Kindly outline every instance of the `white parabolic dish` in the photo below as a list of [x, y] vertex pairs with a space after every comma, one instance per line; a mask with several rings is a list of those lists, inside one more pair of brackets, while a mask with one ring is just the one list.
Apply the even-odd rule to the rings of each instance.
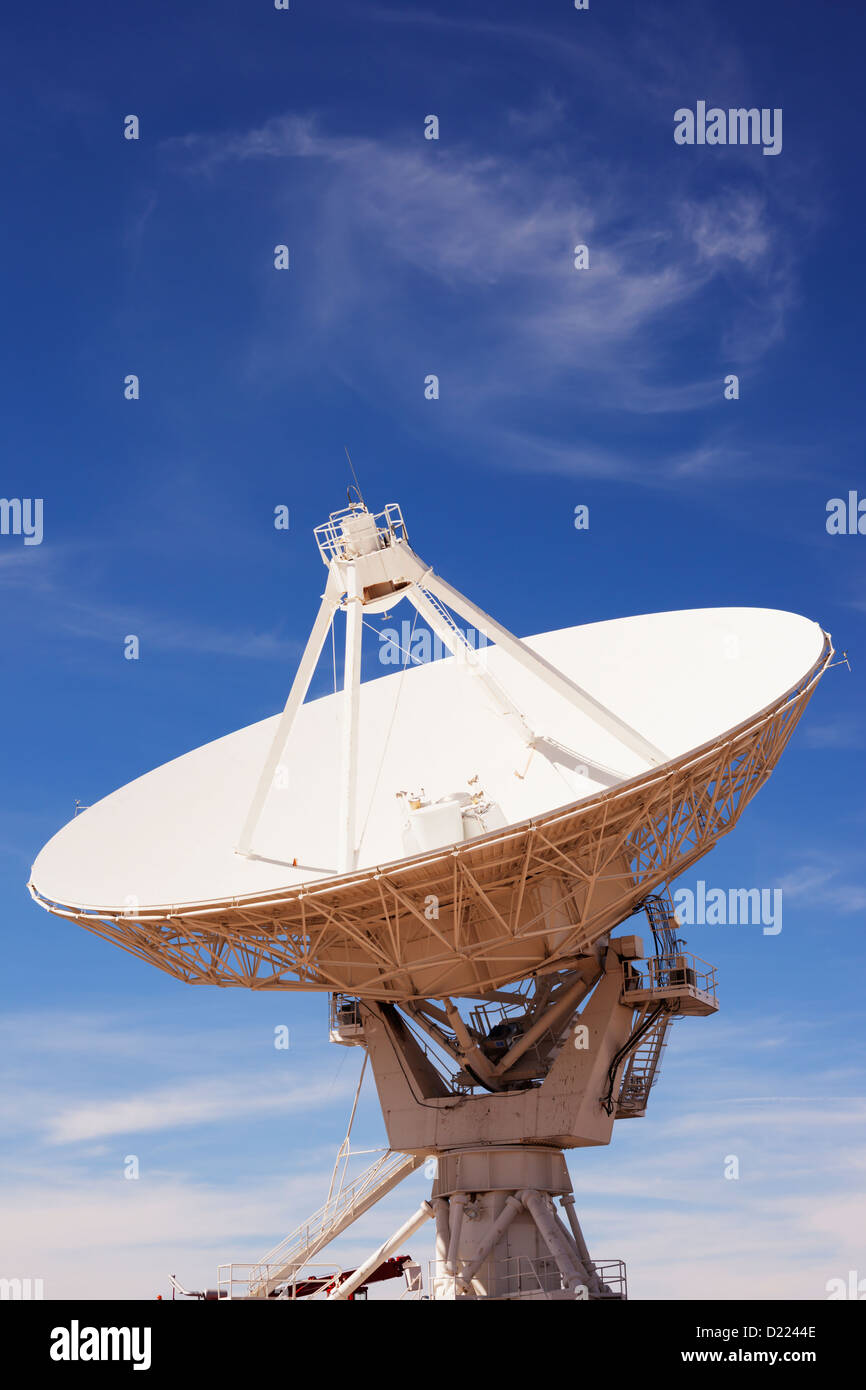
[[[234, 900], [333, 879], [337, 872], [335, 817], [340, 781], [339, 694], [303, 704], [261, 814], [253, 857], [237, 853], [240, 830], [273, 737], [277, 717], [253, 724], [175, 759], [116, 791], [72, 820], [43, 849], [32, 867], [31, 890], [44, 904], [114, 914]], [[402, 793], [423, 789], [431, 802], [466, 790], [471, 779], [502, 812], [497, 824], [514, 825], [585, 800], [647, 774], [646, 762], [554, 690], [540, 682], [494, 645], [481, 653], [492, 675], [503, 683], [539, 734], [580, 753], [587, 770], [559, 765], [535, 752], [530, 758], [516, 733], [471, 688], [476, 678], [454, 657], [411, 667], [363, 684], [360, 704], [357, 778], [358, 854], [355, 873], [407, 861]], [[791, 613], [767, 609], [721, 608], [652, 614], [567, 628], [525, 639], [526, 644], [662, 750], [671, 762], [721, 737], [798, 687], [829, 647], [819, 624]]]

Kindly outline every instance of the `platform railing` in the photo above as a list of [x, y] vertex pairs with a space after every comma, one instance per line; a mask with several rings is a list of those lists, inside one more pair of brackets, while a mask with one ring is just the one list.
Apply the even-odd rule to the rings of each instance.
[[[314, 536], [322, 557], [326, 564], [333, 558], [343, 554], [347, 539], [342, 532], [340, 523], [347, 518], [361, 514], [358, 508], [349, 507], [332, 514], [328, 521], [314, 528]], [[386, 545], [408, 541], [408, 534], [399, 504], [389, 502], [381, 513], [371, 514], [371, 518]]]
[[715, 999], [717, 986], [717, 972], [714, 966], [691, 953], [679, 951], [671, 954], [648, 957], [643, 970], [640, 964], [633, 961], [624, 962], [624, 992], [651, 991], [661, 994], [668, 990], [690, 986]]
[[329, 1289], [342, 1275], [341, 1267], [330, 1264], [307, 1264], [286, 1277], [284, 1266], [246, 1263], [219, 1264], [217, 1285], [219, 1299], [247, 1300], [250, 1296], [251, 1278], [264, 1279], [272, 1289], [272, 1297], [290, 1300], [324, 1297]]
[[628, 1298], [627, 1285], [627, 1275], [625, 1262], [621, 1260], [603, 1260], [594, 1262], [594, 1267], [602, 1287], [607, 1290], [606, 1297], [618, 1297], [624, 1300]]
[[[569, 1291], [565, 1287], [556, 1261], [550, 1255], [533, 1258], [522, 1255], [485, 1263], [484, 1268], [492, 1293], [476, 1274], [472, 1282], [475, 1296], [480, 1299], [512, 1300], [519, 1299], [552, 1301], [563, 1299]], [[589, 1290], [570, 1291], [575, 1298], [588, 1297], [593, 1301], [600, 1299], [627, 1299], [626, 1265], [622, 1260], [593, 1261], [593, 1267], [604, 1293], [589, 1294]], [[428, 1264], [428, 1287], [434, 1290], [434, 1298], [440, 1300], [462, 1300], [473, 1295], [458, 1292], [454, 1279], [442, 1272], [441, 1265], [433, 1261]]]

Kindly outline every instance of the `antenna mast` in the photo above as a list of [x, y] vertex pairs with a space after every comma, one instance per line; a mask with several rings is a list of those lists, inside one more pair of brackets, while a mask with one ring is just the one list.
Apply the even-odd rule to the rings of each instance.
[[[363, 497], [361, 491], [357, 475], [348, 450], [348, 447], [344, 445], [344, 450], [353, 476], [355, 489], [362, 509], [366, 509]], [[353, 506], [349, 488], [348, 493], [348, 500]]]

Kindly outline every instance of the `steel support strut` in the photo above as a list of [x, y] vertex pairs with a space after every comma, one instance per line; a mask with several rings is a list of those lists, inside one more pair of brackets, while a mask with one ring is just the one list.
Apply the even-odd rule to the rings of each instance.
[[340, 599], [339, 583], [335, 572], [330, 570], [321, 604], [274, 736], [269, 753], [262, 769], [237, 845], [237, 853], [250, 856], [252, 841], [269, 791], [296, 718], [306, 695]]

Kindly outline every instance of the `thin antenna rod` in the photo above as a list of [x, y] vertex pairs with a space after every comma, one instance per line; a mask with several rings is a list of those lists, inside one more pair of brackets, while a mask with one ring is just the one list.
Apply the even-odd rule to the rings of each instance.
[[358, 497], [361, 502], [362, 506], [365, 506], [364, 500], [361, 491], [357, 475], [348, 450], [348, 447], [344, 445], [344, 450], [353, 476]]

